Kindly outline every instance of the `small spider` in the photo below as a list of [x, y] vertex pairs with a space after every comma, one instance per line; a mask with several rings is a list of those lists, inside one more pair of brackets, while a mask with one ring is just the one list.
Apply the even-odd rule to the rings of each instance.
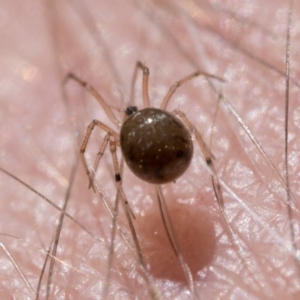
[[[91, 93], [98, 101], [111, 121], [119, 127], [121, 126], [120, 134], [99, 120], [93, 120], [89, 125], [80, 149], [80, 154], [84, 168], [89, 178], [89, 187], [96, 191], [94, 184], [95, 175], [100, 161], [108, 144], [112, 156], [116, 185], [121, 198], [139, 256], [140, 262], [144, 266], [141, 250], [131, 217], [135, 219], [134, 213], [130, 207], [122, 187], [122, 178], [119, 163], [116, 152], [117, 147], [120, 147], [125, 161], [130, 170], [139, 178], [156, 186], [159, 205], [169, 240], [175, 253], [180, 261], [191, 290], [194, 290], [191, 272], [182, 257], [171, 226], [166, 207], [161, 190], [160, 185], [174, 181], [186, 171], [190, 164], [193, 154], [192, 133], [201, 149], [207, 164], [211, 170], [213, 185], [216, 197], [220, 207], [223, 211], [223, 201], [219, 182], [213, 164], [214, 157], [202, 138], [200, 132], [196, 129], [183, 112], [177, 109], [172, 113], [166, 111], [166, 107], [175, 91], [184, 83], [200, 75], [222, 81], [219, 77], [203, 72], [197, 71], [176, 82], [168, 91], [159, 108], [151, 108], [148, 90], [149, 70], [142, 62], [137, 62], [134, 74], [141, 68], [143, 75], [143, 98], [144, 108], [140, 110], [135, 106], [130, 106], [125, 109], [125, 116], [122, 125], [117, 119], [110, 107], [99, 93], [90, 85], [70, 72], [66, 77], [65, 83], [70, 79], [76, 81]], [[100, 127], [106, 134], [95, 160], [93, 171], [90, 171], [84, 154], [93, 130], [96, 126]]]

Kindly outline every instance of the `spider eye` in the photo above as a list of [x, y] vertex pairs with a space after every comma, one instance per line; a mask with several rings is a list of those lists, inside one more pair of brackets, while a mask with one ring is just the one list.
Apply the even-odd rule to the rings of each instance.
[[139, 109], [135, 106], [130, 106], [126, 108], [125, 113], [128, 117], [129, 116], [137, 112], [138, 110]]

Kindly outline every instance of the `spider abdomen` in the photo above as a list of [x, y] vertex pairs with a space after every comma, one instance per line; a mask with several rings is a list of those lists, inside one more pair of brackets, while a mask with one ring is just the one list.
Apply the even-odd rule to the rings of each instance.
[[193, 153], [193, 145], [190, 132], [180, 120], [173, 115], [163, 110], [154, 108], [146, 108], [132, 114], [123, 124], [120, 134], [121, 149], [125, 160], [128, 166], [135, 175], [146, 182], [157, 184], [161, 184], [173, 181], [182, 175], [188, 167], [191, 161]]

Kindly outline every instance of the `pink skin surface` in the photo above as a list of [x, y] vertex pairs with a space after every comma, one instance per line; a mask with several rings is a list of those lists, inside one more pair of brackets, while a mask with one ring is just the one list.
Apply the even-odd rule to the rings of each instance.
[[[199, 69], [221, 77], [225, 82], [212, 81], [216, 91], [220, 91], [265, 151], [280, 176], [285, 177], [284, 148], [285, 67], [288, 1], [126, 1], [100, 1], [42, 1], [32, 3], [5, 1], [1, 11], [1, 56], [0, 165], [62, 208], [69, 186], [70, 194], [67, 211], [86, 231], [65, 216], [59, 241], [53, 273], [50, 299], [101, 299], [107, 276], [112, 219], [102, 202], [104, 197], [112, 210], [116, 192], [112, 162], [108, 147], [100, 164], [95, 181], [103, 197], [87, 188], [88, 180], [81, 163], [76, 167], [74, 181], [70, 187], [70, 177], [88, 124], [95, 118], [118, 131], [95, 100], [74, 82], [67, 83], [65, 95], [61, 82], [70, 70], [94, 86], [113, 108], [120, 121], [124, 118], [122, 112], [129, 104], [131, 79], [136, 61], [140, 60], [150, 68], [150, 95], [153, 106], [158, 108], [167, 90], [174, 82]], [[299, 267], [292, 244], [286, 189], [225, 104], [220, 103], [213, 131], [214, 116], [218, 105], [218, 95], [203, 77], [185, 84], [174, 95], [167, 109], [183, 111], [201, 133], [215, 156], [214, 162], [222, 187], [226, 214], [240, 246], [234, 242], [214, 196], [210, 175], [197, 144], [191, 166], [177, 182], [164, 185], [163, 189], [181, 251], [193, 274], [195, 288], [201, 299], [299, 299], [300, 282]], [[151, 299], [151, 289], [156, 291], [159, 299], [192, 299], [178, 260], [169, 244], [162, 226], [154, 187], [139, 180], [124, 167], [123, 188], [136, 217], [134, 222], [147, 266], [152, 289], [143, 277], [129, 229], [121, 205], [109, 283], [107, 299]], [[1, 194], [0, 199], [0, 289], [1, 299], [34, 299], [47, 250], [54, 239], [61, 213], [40, 197], [4, 173], [0, 173]], [[296, 200], [299, 193], [299, 93], [300, 7], [298, 2], [293, 9], [291, 32], [290, 84], [289, 161], [290, 188]], [[104, 138], [103, 131], [95, 129], [86, 154], [90, 166]], [[295, 244], [299, 246], [299, 210], [293, 206]], [[40, 291], [40, 299], [45, 299], [49, 272], [48, 261]], [[136, 106], [142, 107], [140, 73], [136, 86]], [[27, 282], [22, 279], [12, 260], [17, 263]]]

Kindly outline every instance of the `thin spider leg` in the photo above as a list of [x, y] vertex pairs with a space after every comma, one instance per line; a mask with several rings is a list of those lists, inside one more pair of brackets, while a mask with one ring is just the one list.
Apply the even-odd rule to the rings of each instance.
[[160, 108], [161, 109], [165, 110], [172, 96], [179, 87], [185, 83], [198, 76], [203, 76], [216, 79], [222, 82], [224, 82], [224, 80], [223, 79], [219, 77], [205, 72], [197, 71], [189, 75], [174, 83], [169, 90], [164, 98]]
[[178, 110], [174, 110], [174, 114], [179, 116], [194, 135], [200, 147], [205, 159], [206, 163], [210, 170], [212, 181], [214, 193], [218, 203], [220, 210], [228, 229], [230, 233], [232, 242], [236, 245], [238, 249], [237, 254], [246, 267], [257, 286], [263, 289], [263, 284], [262, 286], [261, 281], [256, 274], [248, 255], [240, 241], [237, 235], [232, 228], [225, 212], [223, 196], [220, 183], [213, 162], [213, 156], [211, 156], [211, 152], [208, 147], [205, 143], [200, 133], [193, 125], [182, 111]]
[[117, 186], [117, 187], [120, 192], [122, 198], [126, 207], [125, 211], [128, 211], [132, 218], [135, 219], [135, 216], [131, 208], [123, 191], [122, 184], [122, 180], [116, 152], [117, 142], [114, 140], [110, 140], [110, 150], [112, 155], [114, 172], [115, 172], [115, 179]]
[[137, 61], [134, 71], [132, 79], [131, 90], [131, 100], [134, 104], [135, 93], [134, 93], [137, 74], [138, 69], [141, 69], [143, 73], [143, 96], [144, 108], [150, 107], [150, 102], [148, 86], [149, 80], [149, 68], [139, 61]]
[[203, 139], [201, 134], [200, 133], [193, 125], [182, 111], [181, 111], [177, 109], [174, 112], [174, 114], [179, 116], [184, 122], [193, 134], [194, 134], [197, 141], [202, 151], [206, 161], [208, 165], [210, 165], [212, 160], [216, 159], [215, 158], [209, 147], [206, 144]]
[[178, 258], [182, 269], [186, 278], [188, 285], [189, 283], [190, 290], [195, 299], [199, 299], [199, 297], [196, 290], [195, 289], [193, 276], [188, 265], [184, 259], [178, 242], [176, 238], [175, 232], [171, 217], [167, 207], [165, 199], [160, 185], [156, 185], [156, 189], [159, 206], [160, 213], [164, 226], [168, 238], [173, 250]]
[[112, 226], [110, 240], [109, 253], [107, 266], [106, 279], [105, 281], [101, 299], [106, 299], [109, 291], [110, 280], [111, 278], [111, 271], [113, 263], [113, 256], [114, 252], [116, 231], [118, 214], [119, 209], [119, 205], [120, 193], [118, 189], [116, 197], [113, 214]]
[[[83, 165], [84, 168], [88, 176], [90, 184], [93, 180], [93, 178], [90, 171], [89, 171], [87, 162], [84, 153], [85, 155], [86, 148], [91, 135], [94, 128], [96, 126], [100, 127], [102, 129], [108, 133], [112, 136], [117, 140], [119, 140], [119, 136], [118, 134], [103, 123], [97, 120], [93, 120], [89, 125], [84, 139], [81, 146], [80, 151], [80, 155]], [[93, 184], [91, 185], [95, 193], [95, 188]]]
[[135, 65], [131, 81], [130, 98], [130, 103], [133, 105], [135, 105], [135, 88], [137, 77], [138, 68], [137, 64], [138, 64], [137, 62], [136, 65]]
[[206, 162], [209, 168], [211, 169], [212, 173], [212, 179], [215, 191], [216, 191], [216, 197], [219, 205], [222, 210], [224, 207], [224, 203], [220, 186], [218, 178], [216, 175], [216, 172], [214, 167], [213, 162], [214, 157], [211, 151], [204, 141], [200, 132], [196, 129], [183, 112], [177, 109], [174, 112], [174, 114], [179, 116], [194, 135], [199, 145], [204, 156]]
[[96, 89], [88, 83], [79, 78], [78, 76], [72, 73], [68, 73], [64, 79], [63, 81], [63, 85], [66, 85], [69, 80], [73, 80], [79, 84], [83, 87], [90, 93], [93, 95], [93, 96], [98, 102], [102, 107], [106, 114], [113, 123], [117, 125], [117, 127], [121, 127], [121, 124], [115, 115], [110, 107], [104, 99]]
[[95, 175], [97, 171], [99, 163], [103, 155], [109, 140], [111, 136], [110, 132], [106, 134], [100, 148], [99, 152], [97, 154], [94, 164], [93, 172], [91, 173], [89, 187], [87, 188], [91, 188], [93, 186], [93, 182], [95, 177]]
[[[158, 294], [148, 274], [144, 261], [141, 248], [138, 239], [132, 220], [132, 218], [135, 219], [135, 215], [130, 207], [122, 186], [122, 179], [120, 169], [118, 162], [117, 153], [117, 142], [113, 139], [109, 139], [110, 150], [113, 161], [115, 176], [116, 183], [118, 191], [117, 193], [115, 206], [114, 219], [116, 218], [118, 204], [119, 198], [120, 197], [123, 208], [128, 222], [133, 239], [137, 252], [139, 262], [143, 272], [143, 277], [146, 281], [149, 287], [149, 291], [152, 299], [158, 299]], [[113, 247], [114, 247], [112, 239], [111, 244], [111, 251], [110, 255], [114, 254], [113, 253]], [[106, 289], [105, 293], [108, 291]], [[116, 222], [116, 220], [113, 221]]]

